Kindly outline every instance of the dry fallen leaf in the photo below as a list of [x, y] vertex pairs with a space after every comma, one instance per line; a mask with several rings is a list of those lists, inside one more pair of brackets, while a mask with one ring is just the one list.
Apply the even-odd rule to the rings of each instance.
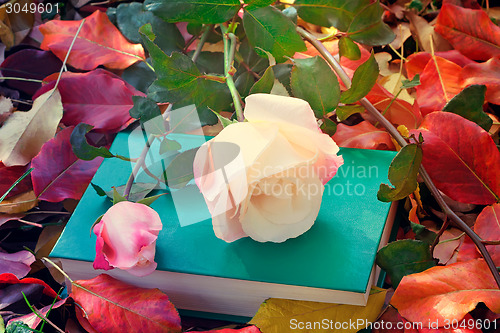
[[410, 22], [410, 29], [414, 37], [418, 42], [419, 47], [428, 52], [432, 52], [431, 43], [432, 40], [433, 44], [433, 48], [435, 52], [443, 51], [447, 51], [453, 49], [450, 43], [446, 40], [434, 30], [434, 26], [428, 22], [422, 17], [412, 12], [406, 12], [406, 16]]
[[[314, 332], [321, 331], [353, 333], [366, 327], [360, 323], [367, 324], [376, 320], [380, 312], [385, 300], [386, 290], [378, 289], [373, 289], [366, 306], [359, 306], [340, 304], [335, 304], [305, 301], [278, 299], [273, 298], [269, 299], [261, 305], [256, 315], [249, 323], [258, 327], [262, 333], [301, 332]], [[314, 323], [320, 323], [323, 325], [318, 329], [317, 325], [313, 327]], [[356, 323], [355, 325], [345, 326], [350, 323]], [[338, 327], [339, 324], [344, 326]]]
[[0, 159], [6, 166], [25, 165], [31, 161], [31, 159], [39, 153], [43, 144], [54, 136], [63, 114], [63, 108], [60, 95], [57, 89], [52, 89], [37, 98], [33, 104], [32, 109], [26, 112], [16, 112], [11, 115], [0, 129]]
[[3, 200], [0, 204], [0, 213], [11, 214], [16, 214], [26, 212], [34, 207], [38, 204], [38, 200], [35, 195], [33, 191], [29, 191], [15, 196], [11, 198]]

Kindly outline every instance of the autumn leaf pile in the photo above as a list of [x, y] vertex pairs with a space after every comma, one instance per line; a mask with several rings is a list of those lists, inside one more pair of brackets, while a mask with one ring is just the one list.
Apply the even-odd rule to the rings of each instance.
[[[391, 322], [393, 329], [381, 326], [373, 331], [413, 333], [434, 332], [474, 333], [500, 330], [500, 289], [481, 253], [456, 219], [462, 220], [483, 241], [495, 267], [500, 267], [500, 154], [499, 150], [500, 108], [500, 8], [485, 0], [310, 1], [222, 0], [218, 6], [208, 2], [148, 0], [143, 2], [110, 1], [95, 5], [83, 0], [65, 3], [59, 12], [10, 14], [5, 4], [0, 7], [0, 36], [4, 58], [1, 65], [0, 106], [0, 232], [0, 332], [21, 332], [37, 331], [98, 332], [180, 332], [187, 329], [202, 331], [220, 328], [217, 332], [286, 332], [291, 319], [311, 321], [329, 318], [338, 322], [366, 318], [375, 323]], [[382, 184], [377, 198], [385, 202], [401, 200], [404, 211], [397, 239], [380, 250], [375, 262], [387, 272], [385, 290], [373, 289], [367, 307], [273, 300], [264, 303], [249, 325], [182, 318], [164, 292], [136, 288], [105, 275], [86, 281], [72, 281], [72, 294], [59, 290], [65, 280], [55, 268], [39, 259], [48, 255], [103, 158], [117, 158], [108, 149], [116, 133], [164, 112], [168, 102], [178, 106], [195, 104], [207, 134], [214, 135], [235, 118], [235, 96], [245, 97], [258, 92], [298, 97], [308, 101], [324, 131], [342, 147], [399, 151], [388, 174], [391, 184]], [[233, 67], [225, 66], [224, 43], [228, 27], [237, 41]], [[313, 42], [318, 41], [340, 64], [342, 71], [332, 69], [331, 61]], [[373, 116], [376, 109], [386, 118], [388, 124]], [[13, 0], [21, 5], [37, 1]], [[423, 327], [408, 325], [421, 322]], [[357, 332], [349, 328], [340, 332]]]

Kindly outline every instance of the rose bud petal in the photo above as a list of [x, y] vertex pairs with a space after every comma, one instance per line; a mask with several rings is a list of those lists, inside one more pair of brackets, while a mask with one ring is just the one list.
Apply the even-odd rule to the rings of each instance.
[[108, 270], [116, 267], [125, 270], [134, 275], [139, 276], [144, 276], [150, 274], [155, 270], [157, 265], [154, 259], [156, 242], [159, 232], [162, 228], [162, 223], [158, 214], [155, 210], [144, 204], [122, 201], [109, 208], [102, 218], [99, 223], [95, 225], [93, 231], [97, 237], [96, 248], [96, 257], [93, 265], [95, 269], [101, 269]]

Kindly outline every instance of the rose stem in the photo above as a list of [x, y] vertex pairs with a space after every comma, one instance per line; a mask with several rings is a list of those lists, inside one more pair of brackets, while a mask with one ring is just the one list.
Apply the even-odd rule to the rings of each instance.
[[201, 38], [192, 57], [192, 60], [195, 64], [197, 60], [199, 55], [200, 54], [203, 47], [212, 28], [212, 25], [203, 25]]
[[224, 70], [226, 79], [226, 83], [230, 91], [233, 101], [237, 118], [237, 120], [241, 122], [244, 121], [244, 117], [241, 102], [241, 98], [235, 86], [232, 72], [236, 46], [236, 36], [232, 32], [228, 32], [228, 28], [223, 24], [221, 24], [220, 27], [223, 34], [224, 50]]
[[[499, 288], [500, 288], [500, 275], [488, 251], [482, 242], [482, 239], [459, 217], [455, 213], [446, 203], [443, 197], [422, 165], [421, 164], [419, 171], [424, 182], [433, 195], [439, 205], [443, 211], [457, 227], [466, 233], [473, 241], [485, 260]], [[330, 53], [323, 44], [308, 32], [300, 27], [297, 27], [297, 32], [315, 47], [339, 76], [342, 81], [348, 89], [351, 85], [351, 81], [349, 77], [337, 60]], [[402, 147], [408, 145], [406, 141], [397, 130], [373, 105], [368, 99], [364, 98], [360, 100], [361, 105], [385, 128], [398, 143]]]
[[[130, 193], [135, 177], [139, 171], [144, 162], [149, 151], [151, 145], [155, 138], [155, 135], [150, 134], [148, 140], [143, 149], [127, 181], [124, 191], [123, 195], [127, 200]], [[165, 111], [162, 116], [165, 121], [173, 106], [174, 105], [170, 104]]]

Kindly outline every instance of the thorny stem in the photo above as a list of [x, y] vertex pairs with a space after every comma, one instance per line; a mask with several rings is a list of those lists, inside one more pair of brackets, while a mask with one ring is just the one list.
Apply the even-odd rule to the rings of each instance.
[[[442, 210], [458, 228], [466, 233], [472, 240], [482, 255], [490, 270], [499, 288], [500, 288], [500, 275], [490, 255], [479, 236], [461, 219], [455, 213], [448, 205], [423, 166], [421, 165], [419, 171], [420, 175]], [[316, 48], [338, 75], [348, 89], [351, 85], [351, 81], [347, 74], [333, 55], [332, 56], [325, 46], [312, 35], [304, 29], [297, 27], [297, 32]], [[360, 100], [361, 104], [391, 135], [401, 147], [407, 146], [407, 142], [394, 126], [378, 111], [368, 99], [364, 98]]]
[[226, 79], [226, 83], [230, 91], [233, 101], [237, 118], [237, 120], [241, 122], [244, 121], [243, 111], [241, 103], [240, 96], [236, 88], [233, 78], [233, 64], [235, 55], [236, 45], [236, 37], [232, 32], [228, 32], [228, 28], [221, 24], [220, 27], [223, 34], [224, 50], [224, 68]]
[[204, 25], [203, 27], [203, 31], [200, 40], [192, 57], [192, 60], [195, 64], [197, 60], [205, 43], [210, 32], [212, 27], [211, 25]]
[[[142, 151], [127, 181], [124, 191], [123, 195], [127, 200], [130, 193], [135, 177], [144, 163], [148, 153], [151, 145], [155, 138], [155, 135], [151, 134], [148, 138], [147, 142]], [[163, 118], [166, 119], [171, 110], [173, 105], [169, 104], [168, 108], [166, 110], [163, 114]]]

